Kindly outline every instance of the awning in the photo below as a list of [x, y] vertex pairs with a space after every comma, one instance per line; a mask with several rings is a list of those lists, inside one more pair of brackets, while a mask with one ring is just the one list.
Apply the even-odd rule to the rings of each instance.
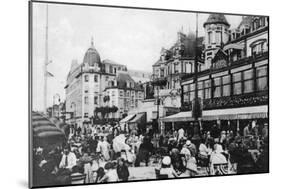
[[202, 121], [203, 120], [216, 120], [218, 119], [223, 120], [227, 120], [246, 119], [251, 119], [264, 118], [268, 118], [268, 106], [266, 105], [262, 106], [246, 107], [241, 108], [225, 109], [219, 109], [203, 111]]
[[229, 49], [237, 49], [242, 50], [244, 48], [242, 44], [229, 44], [225, 46], [224, 46], [223, 50], [225, 51]]
[[138, 114], [134, 117], [135, 118], [128, 122], [131, 123], [140, 123], [141, 122], [144, 115], [145, 114], [141, 113]]
[[191, 111], [187, 111], [189, 112], [180, 112], [176, 114], [165, 117], [160, 119], [161, 121], [166, 122], [176, 122], [191, 121], [193, 120]]
[[[225, 109], [221, 109], [207, 110], [203, 111], [201, 120], [205, 120], [209, 121], [214, 120], [227, 120], [248, 119], [268, 118], [268, 107], [269, 106], [265, 105], [263, 106], [245, 107], [239, 108]], [[178, 122], [189, 121], [193, 121], [192, 115], [191, 111], [187, 112], [182, 112], [169, 116], [165, 117], [161, 119], [160, 120], [164, 122]]]
[[54, 137], [65, 138], [63, 131], [56, 126], [55, 123], [51, 122], [48, 118], [38, 113], [34, 112], [32, 112], [32, 121], [33, 137], [37, 138], [41, 138], [52, 139], [49, 137]]
[[131, 120], [135, 115], [136, 114], [130, 114], [132, 115], [127, 115], [126, 117], [121, 120], [120, 119], [120, 124], [123, 123], [125, 123]]

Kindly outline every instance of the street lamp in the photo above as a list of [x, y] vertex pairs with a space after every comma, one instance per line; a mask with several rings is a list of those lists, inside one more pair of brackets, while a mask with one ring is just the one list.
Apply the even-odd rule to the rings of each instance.
[[[54, 109], [55, 101], [56, 97], [58, 97], [58, 101], [60, 106], [60, 96], [57, 92], [53, 97], [53, 103], [52, 114], [55, 118], [54, 113]], [[58, 106], [59, 107], [58, 110], [58, 119], [60, 116], [60, 107]]]
[[76, 103], [74, 102], [72, 102], [70, 107], [73, 108], [74, 105], [75, 107], [73, 112], [73, 116], [75, 120], [75, 124], [76, 122]]

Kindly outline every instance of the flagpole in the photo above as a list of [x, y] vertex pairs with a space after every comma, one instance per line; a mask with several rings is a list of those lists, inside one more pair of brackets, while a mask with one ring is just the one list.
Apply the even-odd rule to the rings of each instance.
[[47, 113], [47, 70], [48, 60], [49, 62], [48, 57], [48, 3], [46, 6], [46, 19], [45, 36], [45, 55], [44, 70], [43, 69], [44, 73], [44, 112]]

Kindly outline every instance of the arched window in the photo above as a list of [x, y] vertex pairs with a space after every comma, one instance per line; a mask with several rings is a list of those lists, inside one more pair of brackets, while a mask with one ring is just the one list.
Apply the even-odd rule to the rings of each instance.
[[250, 44], [252, 55], [256, 55], [264, 52], [267, 51], [267, 40], [265, 39], [260, 39], [256, 41], [254, 41], [254, 42]]

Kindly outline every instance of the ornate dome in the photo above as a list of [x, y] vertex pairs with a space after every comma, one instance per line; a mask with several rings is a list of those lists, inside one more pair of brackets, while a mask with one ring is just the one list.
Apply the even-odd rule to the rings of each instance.
[[98, 63], [100, 66], [101, 62], [100, 56], [99, 54], [96, 49], [95, 50], [93, 43], [93, 39], [91, 42], [91, 46], [86, 52], [84, 56], [83, 62], [84, 64], [87, 63], [90, 65], [88, 66], [94, 66], [95, 63]]
[[210, 15], [207, 20], [203, 25], [204, 27], [208, 24], [224, 24], [228, 26], [230, 26], [230, 25], [223, 14], [218, 13], [216, 14], [210, 14]]

